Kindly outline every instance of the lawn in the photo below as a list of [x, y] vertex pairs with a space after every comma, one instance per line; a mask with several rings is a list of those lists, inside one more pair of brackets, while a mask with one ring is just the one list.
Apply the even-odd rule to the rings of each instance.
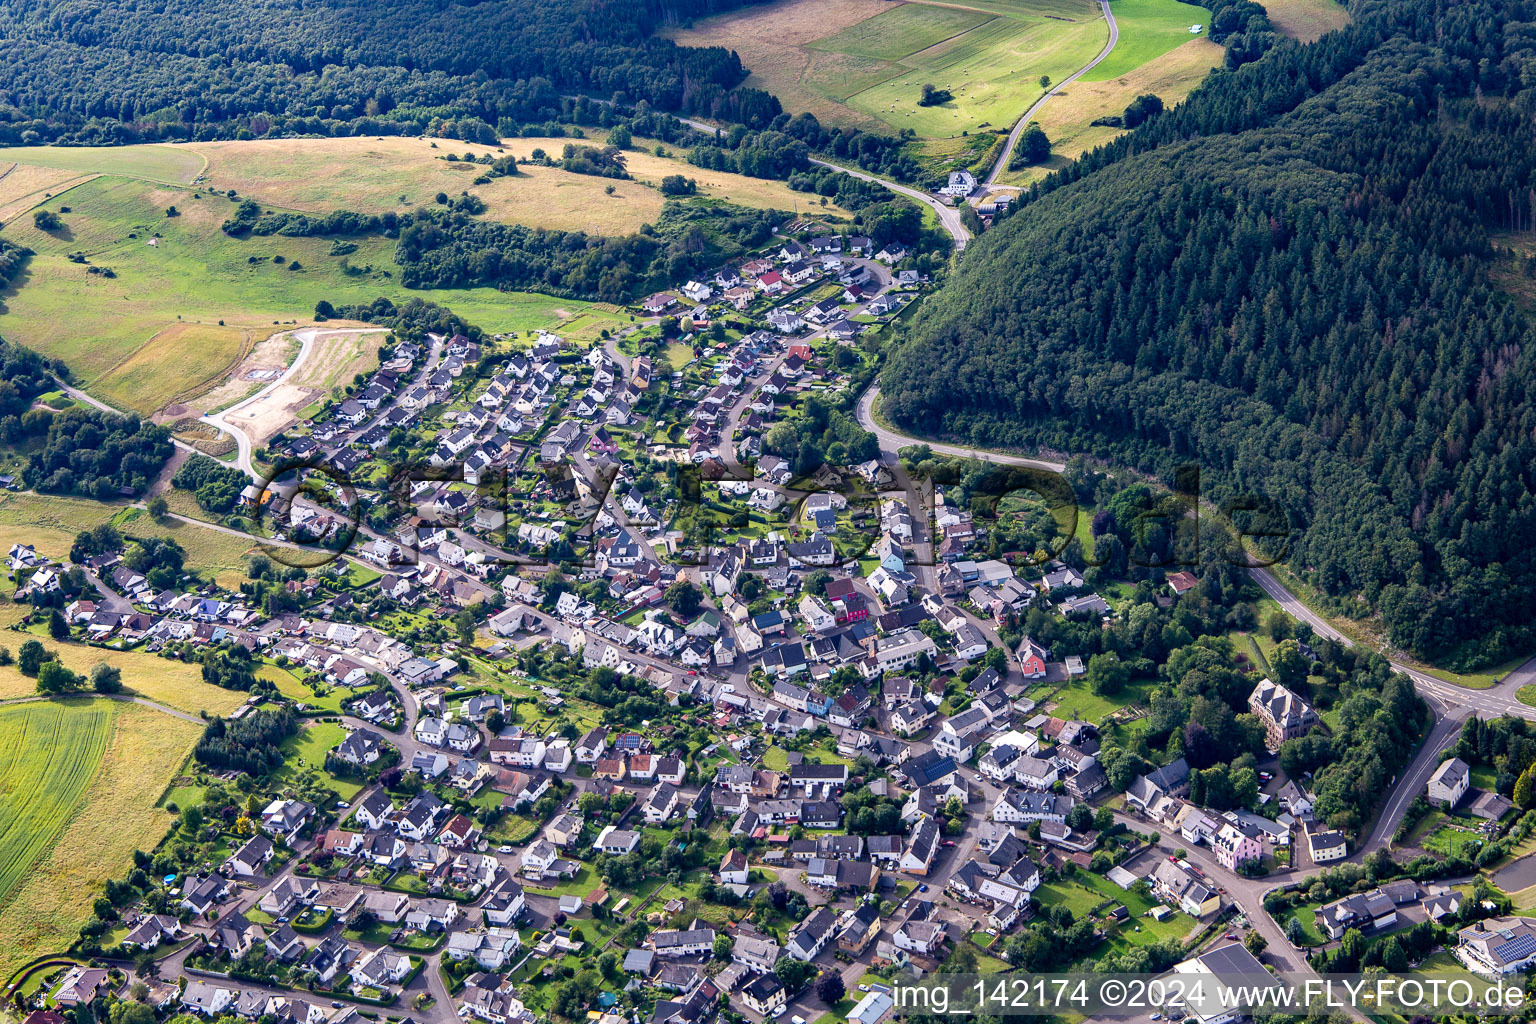
[[[215, 714], [226, 715], [245, 703], [246, 694], [203, 683], [200, 666], [137, 651], [118, 651], [44, 639], [44, 646], [56, 653], [63, 664], [77, 674], [88, 675], [95, 663], [104, 662], [120, 669], [125, 690], [191, 714], [205, 710]], [[30, 695], [36, 691], [35, 680], [21, 674], [14, 664], [0, 668], [0, 699]]]
[[1326, 940], [1316, 923], [1315, 912], [1321, 905], [1313, 903], [1307, 903], [1286, 911], [1276, 920], [1284, 932], [1288, 930], [1290, 920], [1296, 920], [1299, 924], [1302, 935], [1302, 946], [1322, 946]]
[[[1054, 701], [1053, 713], [1061, 717], [1069, 717], [1097, 724], [1113, 712], [1129, 705], [1145, 701], [1156, 686], [1155, 680], [1143, 680], [1131, 683], [1118, 693], [1111, 695], [1094, 694], [1085, 676], [1074, 676], [1056, 692], [1055, 696], [1047, 699]], [[1051, 691], [1044, 687], [1038, 687], [1028, 695], [1037, 700]]]
[[343, 687], [327, 687], [324, 696], [318, 696], [315, 691], [287, 669], [275, 665], [263, 664], [257, 672], [258, 677], [273, 682], [282, 695], [295, 701], [304, 703], [311, 708], [335, 714], [342, 714], [341, 701], [354, 695]]
[[1448, 821], [1420, 839], [1417, 844], [1429, 851], [1443, 856], [1460, 855], [1469, 858], [1475, 856], [1485, 840], [1471, 830], [1459, 827]]
[[[330, 722], [312, 722], [297, 735], [285, 741], [283, 747], [285, 757], [284, 766], [274, 774], [274, 779], [280, 782], [293, 776], [305, 768], [312, 768], [323, 773], [326, 754], [346, 737], [347, 731], [343, 726]], [[327, 776], [331, 785], [342, 799], [349, 801], [364, 787], [353, 781]]]
[[[1119, 29], [1119, 39], [1114, 49], [1106, 59], [1086, 74], [1082, 80], [1092, 82], [1107, 81], [1128, 73], [1200, 35], [1208, 32], [1210, 11], [1206, 8], [1176, 0], [1113, 0], [1112, 10]], [[1200, 33], [1191, 33], [1190, 28], [1200, 26]]]
[[[92, 747], [76, 745], [75, 750], [88, 762], [94, 756], [94, 776], [67, 807], [64, 792], [80, 769], [73, 764], [55, 764], [44, 790], [57, 830], [51, 848], [28, 839], [34, 852], [29, 873], [0, 908], [0, 976], [7, 976], [21, 963], [41, 953], [61, 951], [76, 937], [104, 880], [121, 875], [129, 865], [133, 849], [153, 849], [171, 822], [171, 815], [155, 807], [168, 781], [176, 775], [202, 731], [200, 726], [139, 706], [82, 699], [64, 703], [28, 705], [0, 712], [8, 737], [4, 788], [9, 792], [36, 784], [38, 759], [30, 749], [18, 749], [14, 714], [25, 708], [29, 714], [52, 710], [96, 718], [105, 713], [113, 727], [103, 751], [94, 748], [99, 723], [91, 721]], [[10, 831], [4, 831], [5, 860], [15, 859]], [[0, 805], [0, 816], [19, 813]], [[22, 768], [30, 781], [10, 773]], [[69, 730], [85, 731], [85, 725], [70, 724]], [[32, 719], [40, 729], [45, 719]]]
[[1054, 882], [1044, 882], [1035, 891], [1033, 895], [1043, 908], [1064, 905], [1072, 911], [1075, 919], [1081, 919], [1088, 916], [1094, 908], [1102, 904], [1109, 898], [1104, 894], [1088, 888], [1073, 881], [1062, 880]]

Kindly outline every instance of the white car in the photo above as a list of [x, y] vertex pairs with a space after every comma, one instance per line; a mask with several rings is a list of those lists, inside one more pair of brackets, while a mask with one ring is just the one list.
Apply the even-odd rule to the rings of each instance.
[[498, 852], [502, 854], [509, 854], [513, 853], [513, 848], [508, 845], [504, 845], [499, 847]]
[[804, 1018], [797, 1014], [791, 1017], [792, 1024], [807, 1024]]

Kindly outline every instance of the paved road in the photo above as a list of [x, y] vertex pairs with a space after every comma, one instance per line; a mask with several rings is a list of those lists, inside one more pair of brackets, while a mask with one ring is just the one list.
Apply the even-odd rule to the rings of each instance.
[[890, 190], [922, 203], [934, 210], [945, 230], [952, 236], [957, 253], [963, 251], [971, 237], [971, 233], [962, 222], [959, 209], [948, 204], [925, 192], [876, 176], [864, 171], [816, 158], [810, 158], [811, 163], [842, 171], [856, 178], [878, 184]]
[[202, 416], [201, 421], [209, 424], [232, 437], [236, 441], [238, 453], [235, 465], [254, 480], [260, 479], [252, 464], [253, 440], [241, 429], [230, 424], [227, 419], [229, 415], [258, 402], [279, 387], [287, 383], [301, 368], [313, 350], [313, 344], [319, 334], [373, 334], [382, 332], [383, 328], [343, 328], [329, 329], [314, 327], [301, 330], [281, 333], [289, 333], [300, 341], [300, 350], [296, 357], [282, 374], [254, 394], [222, 411]]
[[859, 424], [865, 429], [875, 434], [882, 449], [894, 454], [900, 447], [912, 445], [925, 444], [935, 452], [1005, 465], [1042, 469], [1057, 472], [1064, 471], [1064, 464], [1040, 459], [1004, 454], [956, 445], [926, 440], [894, 432], [880, 425], [872, 416], [872, 409], [879, 396], [879, 387], [877, 383], [869, 388], [858, 404], [856, 413]]
[[1012, 153], [1024, 130], [1045, 103], [1109, 56], [1118, 42], [1118, 26], [1107, 0], [1099, 0], [1103, 16], [1107, 21], [1109, 32], [1108, 40], [1102, 50], [1088, 63], [1076, 72], [1052, 87], [1038, 100], [1025, 111], [1015, 124], [1008, 137], [1004, 149], [983, 183], [989, 186], [994, 184], [1002, 171], [1006, 169]]
[[[809, 162], [821, 166], [842, 171], [862, 180], [869, 181], [925, 204], [935, 211], [946, 231], [952, 236], [957, 252], [963, 250], [971, 237], [971, 233], [961, 221], [958, 209], [947, 204], [928, 193], [840, 164], [812, 157]], [[687, 118], [678, 118], [684, 123], [701, 131], [713, 133], [718, 130], [718, 126]], [[1106, 0], [1100, 0], [1107, 11]]]

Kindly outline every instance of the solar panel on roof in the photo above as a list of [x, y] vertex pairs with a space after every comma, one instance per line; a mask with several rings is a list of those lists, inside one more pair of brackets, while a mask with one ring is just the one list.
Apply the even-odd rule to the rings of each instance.
[[1494, 947], [1492, 951], [1495, 957], [1506, 963], [1516, 962], [1536, 952], [1536, 935], [1527, 933]]

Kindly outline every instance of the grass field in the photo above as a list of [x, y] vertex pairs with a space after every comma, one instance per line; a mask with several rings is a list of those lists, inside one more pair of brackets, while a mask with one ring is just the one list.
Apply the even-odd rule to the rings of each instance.
[[[1107, 81], [1133, 71], [1150, 61], [1204, 34], [1207, 30], [1210, 13], [1208, 9], [1178, 0], [1113, 0], [1111, 9], [1119, 28], [1119, 38], [1116, 46], [1107, 58], [1083, 77], [1082, 81]], [[1196, 34], [1189, 31], [1192, 26], [1200, 26], [1201, 32]]]
[[[722, 45], [736, 50], [753, 73], [747, 83], [773, 91], [790, 108], [807, 110], [828, 123], [861, 127], [912, 128], [920, 138], [948, 139], [985, 126], [1007, 128], [1043, 91], [1037, 82], [1042, 73], [1059, 80], [1085, 64], [1102, 46], [1108, 31], [1094, 4], [1085, 0], [981, 0], [940, 4], [910, 3], [894, 6], [881, 0], [783, 0], [702, 20], [672, 36], [687, 45]], [[917, 104], [924, 83], [952, 92], [951, 101], [924, 108]]]
[[[109, 403], [147, 413], [220, 382], [243, 357], [252, 337], [266, 338], [276, 321], [308, 323], [320, 298], [340, 304], [414, 295], [448, 305], [474, 323], [496, 332], [558, 326], [562, 320], [610, 312], [609, 307], [527, 293], [502, 293], [493, 288], [405, 291], [396, 281], [391, 239], [359, 238], [357, 251], [344, 257], [329, 254], [331, 239], [229, 238], [218, 227], [233, 209], [228, 200], [188, 195], [133, 179], [100, 176], [46, 206], [70, 205], [63, 232], [41, 233], [28, 220], [5, 229], [4, 236], [36, 251], [16, 285], [2, 295], [8, 337], [66, 361], [88, 389]], [[116, 278], [93, 275], [66, 256], [83, 249], [93, 265], [113, 268]], [[592, 335], [617, 321], [587, 320]], [[272, 262], [274, 255], [302, 265], [298, 270]], [[175, 204], [182, 215], [168, 219], [163, 211]], [[77, 329], [81, 321], [93, 324], [89, 332]], [[158, 231], [155, 247], [146, 243]]]
[[[1145, 701], [1155, 685], [1154, 681], [1147, 680], [1139, 681], [1127, 686], [1121, 692], [1111, 695], [1095, 695], [1083, 676], [1077, 676], [1059, 690], [1054, 697], [1048, 699], [1055, 702], [1055, 713], [1094, 723], [1100, 722], [1110, 713], [1132, 704]], [[1029, 695], [1033, 698], [1038, 698], [1049, 691], [1042, 687]]]
[[116, 707], [110, 702], [82, 700], [75, 706], [52, 702], [36, 702], [0, 709], [0, 788], [8, 797], [0, 803], [0, 906], [10, 896], [32, 866], [53, 843], [94, 776], [104, 754], [112, 729]]
[[[656, 140], [635, 138], [633, 149], [626, 152], [626, 166], [634, 181], [626, 183], [633, 187], [656, 187], [667, 175], [682, 174], [697, 181], [700, 196], [748, 207], [787, 210], [806, 205], [816, 198], [792, 190], [783, 182], [700, 168], [678, 158], [678, 151], [668, 147], [669, 156], [655, 156]], [[552, 156], [558, 156], [568, 142], [583, 145], [583, 141], [564, 138], [517, 138], [503, 140], [503, 154], [529, 157], [534, 149], [542, 149]], [[541, 170], [564, 178], [579, 178], [622, 187], [626, 182], [573, 174], [554, 168], [535, 167], [523, 168], [531, 179]], [[557, 192], [552, 200], [549, 188], [539, 187], [525, 201], [559, 206]], [[508, 219], [527, 224], [531, 213], [520, 199], [513, 204]], [[485, 197], [495, 211], [495, 194], [488, 185], [476, 189], [476, 193]], [[828, 214], [846, 216], [848, 212], [830, 203], [825, 209]], [[597, 138], [585, 144], [602, 146], [602, 138]]]
[[[0, 735], [5, 737], [4, 791], [42, 794], [53, 828], [51, 847], [37, 843], [35, 836], [20, 836], [35, 852], [25, 877], [0, 906], [0, 976], [7, 976], [20, 964], [43, 952], [63, 951], [88, 917], [102, 881], [123, 874], [134, 849], [151, 849], [163, 835], [172, 817], [155, 806], [167, 782], [176, 774], [202, 730], [200, 726], [143, 707], [82, 698], [71, 702], [24, 705], [0, 710]], [[70, 762], [52, 759], [44, 788], [35, 785], [44, 757], [36, 748], [50, 710], [62, 714], [56, 734], [71, 737]], [[91, 764], [85, 786], [66, 799], [66, 781], [79, 773], [75, 764]], [[6, 860], [14, 846], [10, 832], [0, 828]], [[0, 803], [0, 816], [10, 815], [16, 799]], [[108, 739], [97, 737], [105, 720]], [[23, 715], [31, 720], [31, 727], [21, 724]], [[23, 748], [22, 735], [31, 737]]]
[[980, 11], [915, 4], [904, 4], [808, 45], [813, 49], [893, 62], [968, 31], [990, 20], [992, 16]]
[[[272, 776], [278, 781], [288, 778], [307, 768], [311, 768], [323, 773], [326, 754], [346, 737], [348, 731], [339, 724], [329, 722], [312, 722], [296, 736], [284, 742], [285, 764]], [[363, 788], [359, 784], [329, 777], [331, 783], [343, 800], [350, 800]]]
[[[82, 675], [88, 674], [96, 663], [104, 662], [121, 670], [125, 691], [191, 714], [206, 710], [211, 713], [228, 714], [245, 702], [245, 694], [203, 683], [200, 667], [138, 651], [117, 651], [73, 643], [64, 643], [44, 639], [45, 646], [56, 653], [60, 661], [71, 670]], [[0, 699], [30, 696], [36, 692], [35, 680], [21, 674], [14, 665], [0, 667]], [[16, 642], [0, 636], [0, 641], [14, 646]]]
[[1304, 42], [1313, 41], [1327, 32], [1347, 25], [1350, 19], [1345, 8], [1335, 0], [1267, 0], [1263, 4], [1271, 21], [1281, 33]]
[[166, 183], [189, 184], [204, 170], [207, 161], [190, 146], [150, 144], [99, 148], [46, 146], [36, 147], [0, 147], [0, 164], [13, 161], [41, 167], [61, 169], [79, 173], [95, 173], [133, 176]]
[[[44, 194], [53, 174], [84, 168], [105, 172], [92, 177], [73, 176], [74, 187], [39, 204], [63, 217], [63, 229], [43, 233], [24, 215], [6, 224], [3, 237], [37, 253], [0, 299], [9, 337], [68, 363], [85, 388], [111, 404], [148, 414], [221, 385], [257, 340], [267, 337], [277, 322], [308, 324], [321, 298], [338, 305], [414, 295], [441, 303], [492, 332], [555, 326], [547, 317], [531, 323], [517, 296], [490, 288], [407, 291], [399, 286], [392, 239], [358, 238], [355, 253], [332, 255], [330, 238], [229, 238], [219, 227], [234, 209], [230, 199], [183, 185], [203, 172], [205, 156], [191, 148], [153, 146], [110, 149], [26, 149], [29, 165], [17, 165], [0, 182], [0, 204], [10, 195], [20, 209]], [[447, 152], [420, 141], [346, 139], [207, 144], [209, 175], [223, 185], [286, 209], [405, 209], [444, 191], [464, 189], [476, 172], [438, 158]], [[808, 200], [782, 183], [693, 168], [679, 160], [636, 151], [629, 161], [637, 181], [618, 182], [546, 168], [476, 187], [496, 216], [535, 226], [622, 234], [657, 218], [663, 201], [655, 186], [666, 174], [685, 173], [698, 180], [702, 196], [750, 206], [794, 209]], [[526, 154], [538, 146], [555, 151], [568, 140], [513, 140], [506, 151]], [[579, 316], [593, 307], [536, 296], [540, 306], [561, 306], [565, 318]], [[7, 189], [6, 179], [19, 173], [34, 176]], [[459, 152], [478, 148], [455, 142]]]
[[[959, 36], [907, 56], [898, 65], [898, 74], [849, 98], [850, 105], [881, 118], [896, 129], [911, 127], [921, 137], [953, 136], [987, 125], [1007, 127], [1045, 91], [1037, 81], [1042, 74], [1059, 81], [1085, 64], [1103, 47], [1107, 30], [1102, 20], [1083, 13], [1082, 20], [1027, 20], [998, 16]], [[925, 82], [953, 92], [951, 101], [927, 108], [916, 105]], [[1074, 15], [1079, 14], [1074, 6], [1062, 5]]]
[[0, 224], [6, 223], [14, 216], [18, 216], [51, 194], [83, 178], [77, 171], [0, 160]]
[[628, 161], [634, 181], [617, 181], [540, 166], [525, 167], [522, 174], [475, 186], [472, 181], [485, 170], [480, 165], [441, 159], [449, 152], [525, 156], [535, 147], [555, 155], [572, 139], [506, 140], [505, 149], [443, 140], [391, 139], [310, 139], [209, 143], [194, 147], [210, 160], [206, 178], [211, 184], [287, 208], [316, 211], [340, 208], [369, 212], [405, 209], [431, 203], [439, 190], [453, 194], [470, 188], [488, 203], [487, 217], [537, 227], [613, 235], [632, 232], [658, 218], [665, 199], [656, 187], [666, 174], [683, 173], [698, 180], [703, 195], [749, 206], [788, 209], [803, 197], [777, 182], [694, 168], [682, 160], [658, 158], [648, 152], [656, 143], [639, 139]]
[[0, 493], [0, 544], [7, 548], [17, 542], [34, 544], [39, 552], [54, 558], [65, 558], [77, 533], [112, 520], [129, 536], [160, 536], [173, 538], [187, 551], [186, 566], [227, 586], [236, 586], [244, 577], [244, 556], [255, 547], [253, 540], [174, 520], [157, 521], [141, 510], [70, 497], [8, 492]]

